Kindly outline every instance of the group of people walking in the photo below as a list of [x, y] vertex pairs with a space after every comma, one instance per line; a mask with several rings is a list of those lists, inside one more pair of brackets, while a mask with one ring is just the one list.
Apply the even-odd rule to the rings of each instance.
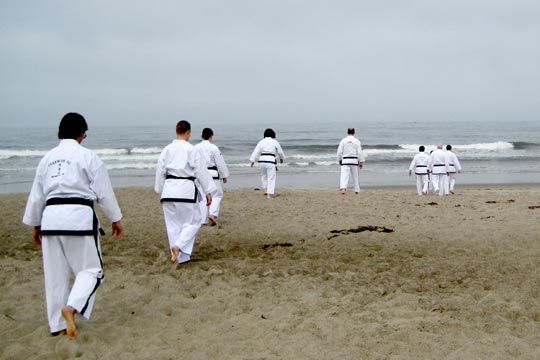
[[431, 191], [436, 194], [443, 195], [454, 194], [455, 178], [455, 174], [462, 171], [461, 165], [456, 155], [452, 150], [452, 146], [447, 144], [445, 152], [442, 144], [438, 144], [436, 149], [432, 151], [429, 155], [425, 152], [425, 148], [423, 145], [419, 147], [419, 151], [412, 159], [409, 169], [409, 177], [414, 172], [416, 175], [416, 181], [417, 191], [419, 196], [426, 195]]
[[[44, 156], [38, 166], [23, 218], [23, 223], [34, 227], [33, 241], [42, 247], [48, 322], [52, 335], [67, 335], [74, 340], [77, 336], [76, 315], [89, 319], [92, 312], [96, 291], [104, 278], [99, 235], [104, 235], [94, 208], [96, 201], [112, 225], [112, 233], [118, 241], [123, 236], [122, 214], [115, 196], [105, 165], [94, 152], [80, 145], [86, 137], [88, 126], [83, 116], [77, 113], [68, 113], [60, 121], [58, 134], [59, 144]], [[196, 236], [203, 225], [217, 225], [223, 191], [222, 184], [228, 181], [229, 171], [218, 147], [212, 143], [214, 134], [210, 127], [202, 130], [202, 141], [194, 146], [190, 144], [191, 124], [183, 119], [176, 124], [176, 138], [160, 152], [156, 165], [154, 189], [160, 196], [172, 263], [183, 264], [190, 260]], [[451, 174], [453, 169], [462, 170], [458, 160], [442, 150], [440, 145], [429, 157], [422, 146], [411, 165], [418, 177], [419, 194], [427, 194], [427, 178], [429, 174], [435, 190], [443, 194], [447, 186], [446, 175]], [[266, 129], [262, 140], [258, 142], [249, 159], [252, 167], [258, 161], [265, 198], [274, 197], [278, 162], [284, 163], [285, 155], [272, 129]], [[360, 141], [356, 139], [354, 128], [349, 128], [346, 136], [338, 145], [337, 160], [341, 166], [340, 191], [345, 194], [351, 176], [356, 195], [360, 190], [358, 172], [363, 167], [364, 158]], [[71, 289], [69, 285], [72, 272], [75, 277]], [[450, 177], [449, 192], [454, 188]]]

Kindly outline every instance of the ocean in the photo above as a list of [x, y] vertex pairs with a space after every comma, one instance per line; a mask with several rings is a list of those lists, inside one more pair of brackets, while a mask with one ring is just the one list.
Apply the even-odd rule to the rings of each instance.
[[[224, 122], [200, 124], [192, 120], [192, 134], [190, 142], [194, 144], [200, 141], [200, 135], [203, 127], [211, 127], [214, 131], [214, 143], [219, 146], [231, 173], [225, 188], [260, 188], [259, 169], [249, 167], [249, 157], [256, 144], [262, 137], [266, 126], [274, 129], [287, 157], [285, 164], [278, 166], [277, 190], [281, 187], [337, 188], [339, 183], [339, 166], [336, 161], [336, 152], [339, 141], [346, 136], [347, 126], [355, 127], [357, 137], [361, 140], [366, 158], [365, 166], [360, 175], [361, 187], [410, 185], [413, 192], [415, 187], [415, 178], [408, 176], [408, 167], [419, 146], [424, 144], [428, 152], [436, 147], [436, 143], [451, 144], [463, 167], [463, 173], [458, 175], [456, 189], [462, 184], [540, 183], [540, 124], [535, 121], [516, 121], [501, 123], [477, 122], [455, 122], [442, 124], [437, 122], [335, 122], [324, 124], [311, 124], [299, 121], [279, 122], [272, 124], [252, 124], [230, 125]], [[138, 186], [153, 186], [155, 164], [161, 149], [175, 138], [175, 122], [167, 125], [125, 127], [109, 126], [93, 126], [90, 121], [88, 135], [82, 145], [97, 152], [108, 168], [112, 183], [115, 187]], [[28, 128], [0, 125], [0, 193], [26, 192], [30, 190], [38, 162], [46, 152], [57, 144], [57, 123], [54, 127], [38, 126]]]

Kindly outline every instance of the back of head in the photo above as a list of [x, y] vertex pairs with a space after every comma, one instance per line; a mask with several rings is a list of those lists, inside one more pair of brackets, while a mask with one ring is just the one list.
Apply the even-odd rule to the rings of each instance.
[[353, 128], [348, 128], [347, 133], [349, 135], [354, 135], [355, 133], [355, 129]]
[[437, 147], [437, 149], [442, 150], [443, 147], [442, 144], [438, 144]]
[[189, 122], [185, 120], [182, 120], [178, 122], [176, 126], [176, 133], [179, 135], [185, 134], [187, 132], [191, 130], [191, 126]]
[[425, 150], [425, 148], [422, 144], [419, 148], [419, 152], [424, 152]]
[[275, 132], [270, 128], [269, 128], [264, 131], [264, 135], [265, 139], [267, 137], [275, 138], [276, 136]]
[[58, 139], [76, 139], [89, 129], [84, 117], [80, 114], [71, 112], [64, 115], [60, 122], [58, 134]]
[[446, 145], [446, 150], [450, 151], [451, 149], [452, 151], [452, 146], [450, 145]]
[[202, 136], [201, 137], [205, 140], [207, 140], [211, 138], [214, 134], [212, 130], [213, 129], [208, 128], [204, 128], [202, 132]]

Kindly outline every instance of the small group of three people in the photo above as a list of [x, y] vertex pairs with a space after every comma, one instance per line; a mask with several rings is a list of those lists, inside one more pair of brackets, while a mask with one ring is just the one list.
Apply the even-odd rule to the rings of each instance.
[[456, 155], [452, 150], [452, 145], [446, 145], [446, 151], [443, 150], [442, 144], [438, 144], [436, 149], [429, 154], [425, 153], [425, 148], [423, 145], [419, 147], [419, 151], [412, 159], [409, 169], [409, 177], [414, 172], [416, 175], [417, 192], [419, 196], [427, 195], [431, 186], [434, 193], [439, 193], [439, 195], [445, 195], [454, 194], [455, 180], [455, 174], [462, 171], [461, 165]]
[[[68, 113], [60, 121], [58, 136], [60, 143], [42, 158], [38, 166], [23, 218], [23, 223], [34, 227], [33, 240], [42, 250], [48, 323], [52, 336], [67, 335], [72, 339], [77, 339], [78, 332], [75, 320], [77, 314], [89, 320], [93, 308], [96, 292], [104, 278], [99, 235], [104, 235], [94, 208], [94, 202], [98, 203], [104, 214], [112, 224], [112, 233], [118, 241], [123, 236], [122, 214], [115, 196], [106, 167], [95, 153], [81, 145], [86, 136], [88, 126], [83, 116], [77, 113]], [[173, 262], [178, 263], [189, 261], [195, 237], [206, 217], [215, 224], [219, 211], [219, 199], [223, 193], [218, 172], [225, 183], [228, 171], [217, 147], [210, 143], [213, 134], [210, 129], [203, 130], [203, 141], [195, 147], [188, 143], [191, 132], [190, 124], [186, 120], [176, 124], [177, 139], [163, 149], [156, 166], [155, 190], [160, 193]], [[204, 194], [204, 206], [199, 203], [200, 193]], [[74, 280], [70, 289], [70, 277], [73, 272]], [[209, 207], [212, 203], [212, 193], [214, 197], [214, 207]]]

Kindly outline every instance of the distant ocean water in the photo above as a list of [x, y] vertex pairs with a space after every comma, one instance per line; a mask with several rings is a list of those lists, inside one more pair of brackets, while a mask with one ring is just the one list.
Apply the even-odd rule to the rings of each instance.
[[[457, 187], [461, 184], [540, 183], [540, 125], [532, 121], [515, 121], [506, 123], [466, 122], [455, 122], [450, 124], [410, 122], [381, 123], [377, 122], [361, 122], [346, 124], [310, 124], [298, 122], [267, 124], [228, 125], [224, 123], [212, 124], [202, 124], [192, 121], [192, 144], [199, 142], [202, 128], [207, 126], [213, 128], [215, 135], [214, 143], [219, 146], [231, 172], [227, 188], [239, 188], [260, 187], [258, 168], [250, 168], [248, 159], [256, 143], [261, 139], [265, 128], [270, 127], [274, 129], [287, 157], [285, 164], [279, 166], [277, 187], [338, 187], [339, 167], [336, 162], [336, 152], [339, 141], [344, 137], [348, 126], [354, 126], [366, 154], [366, 162], [360, 176], [361, 186], [414, 185], [414, 178], [406, 175], [412, 157], [417, 153], [419, 145], [425, 145], [428, 152], [436, 147], [436, 143], [451, 144], [465, 171], [457, 177]], [[93, 127], [91, 122], [88, 137], [82, 144], [97, 152], [106, 165], [115, 187], [132, 186], [152, 186], [156, 160], [162, 148], [174, 138], [174, 122], [169, 126], [113, 127]], [[22, 128], [14, 126], [2, 126], [0, 130], [0, 193], [25, 192], [30, 190], [37, 164], [43, 155], [58, 143], [56, 127], [42, 127]]]

